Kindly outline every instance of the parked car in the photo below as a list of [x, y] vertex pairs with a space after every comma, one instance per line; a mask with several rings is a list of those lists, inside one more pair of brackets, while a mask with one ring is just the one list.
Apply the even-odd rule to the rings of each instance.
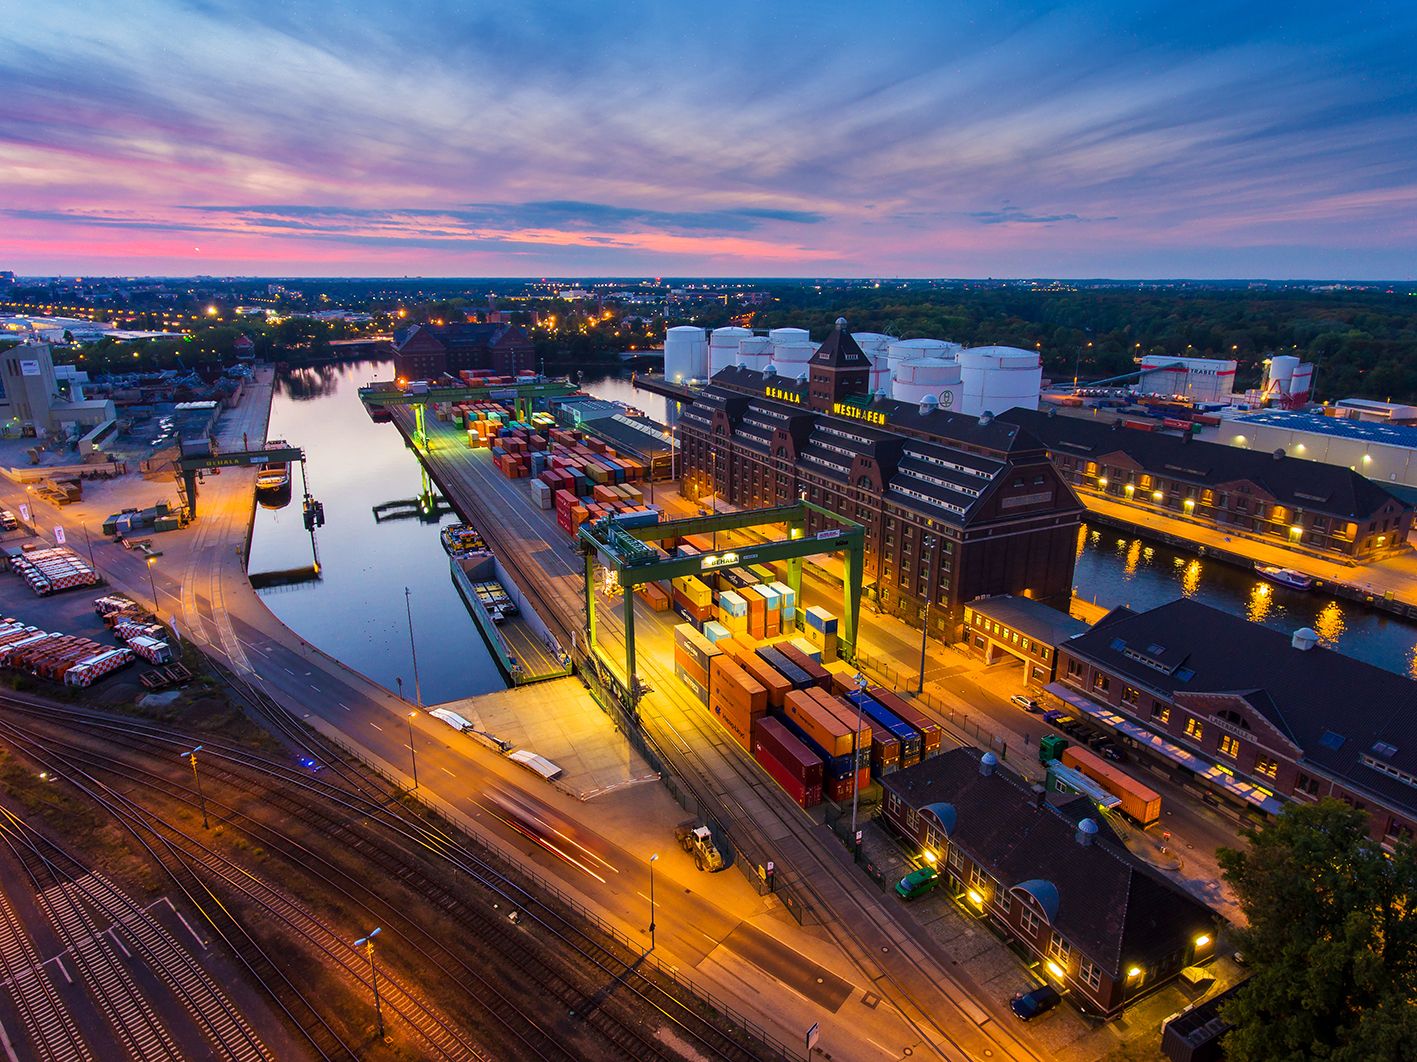
[[939, 873], [933, 867], [925, 866], [907, 875], [896, 884], [895, 891], [902, 899], [909, 900], [914, 899], [931, 891], [935, 888], [939, 880]]
[[1061, 1001], [1061, 996], [1052, 986], [1044, 984], [1027, 992], [1016, 992], [1010, 1001], [1010, 1008], [1022, 1021], [1029, 1021], [1054, 1009]]
[[1129, 758], [1128, 754], [1121, 748], [1113, 743], [1104, 747], [1100, 750], [1100, 754], [1105, 758], [1115, 763], [1124, 763], [1128, 762]]
[[1010, 703], [1018, 707], [1027, 712], [1036, 714], [1042, 712], [1042, 707], [1037, 701], [1029, 697], [1015, 694], [1009, 698]]

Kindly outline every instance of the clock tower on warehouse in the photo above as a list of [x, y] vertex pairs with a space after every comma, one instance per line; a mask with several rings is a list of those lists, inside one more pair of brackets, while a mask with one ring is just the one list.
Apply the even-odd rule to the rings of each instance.
[[808, 406], [819, 413], [831, 413], [834, 406], [849, 396], [869, 396], [870, 360], [847, 329], [846, 318], [838, 318], [834, 329], [808, 362]]

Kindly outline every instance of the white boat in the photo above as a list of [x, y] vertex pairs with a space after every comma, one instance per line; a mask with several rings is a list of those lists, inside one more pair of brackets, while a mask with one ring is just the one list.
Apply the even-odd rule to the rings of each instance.
[[[256, 479], [256, 490], [275, 492], [284, 490], [290, 486], [290, 467], [287, 461], [268, 461], [259, 467]], [[289, 444], [283, 440], [269, 440], [266, 445], [266, 450], [283, 450], [289, 448]]]
[[1256, 563], [1255, 570], [1260, 576], [1274, 582], [1294, 589], [1303, 590], [1311, 589], [1315, 581], [1314, 577], [1293, 569]]

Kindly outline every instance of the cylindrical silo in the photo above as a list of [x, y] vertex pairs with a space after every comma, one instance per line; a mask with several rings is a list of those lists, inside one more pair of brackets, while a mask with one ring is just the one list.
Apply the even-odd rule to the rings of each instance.
[[666, 380], [679, 383], [697, 379], [704, 379], [707, 375], [708, 359], [707, 335], [704, 328], [693, 326], [677, 326], [666, 331], [664, 351], [664, 374]]
[[888, 369], [893, 378], [900, 365], [910, 360], [921, 357], [932, 357], [951, 358], [961, 349], [959, 344], [936, 339], [920, 338], [921, 339], [893, 340], [887, 346]]
[[964, 388], [963, 404], [959, 411], [976, 417], [986, 411], [998, 414], [1012, 408], [1037, 409], [1041, 387], [1041, 361], [1037, 351], [1001, 346], [962, 349], [959, 356]]
[[781, 344], [774, 344], [773, 359], [777, 368], [778, 375], [795, 380], [800, 376], [808, 372], [808, 363], [818, 347], [808, 340], [800, 342], [789, 342]]
[[773, 361], [773, 348], [771, 339], [766, 336], [757, 336], [749, 334], [738, 341], [737, 365], [761, 373], [764, 367]]
[[1270, 365], [1268, 391], [1271, 396], [1277, 399], [1287, 398], [1291, 390], [1292, 377], [1300, 362], [1300, 358], [1290, 355], [1282, 355], [1273, 358]]
[[750, 329], [734, 326], [727, 326], [712, 330], [709, 338], [708, 371], [711, 377], [723, 369], [737, 364], [739, 341], [752, 335]]
[[941, 409], [956, 410], [960, 404], [963, 387], [960, 364], [951, 358], [926, 356], [911, 359], [897, 365], [891, 393], [893, 398], [903, 402], [916, 403], [922, 402], [928, 394], [935, 396]]
[[781, 346], [789, 344], [810, 343], [810, 333], [806, 329], [791, 327], [773, 328], [767, 334], [775, 349]]
[[871, 362], [870, 388], [873, 395], [877, 390], [884, 389], [889, 390], [891, 375], [887, 349], [894, 338], [881, 333], [867, 332], [853, 332], [852, 336]]

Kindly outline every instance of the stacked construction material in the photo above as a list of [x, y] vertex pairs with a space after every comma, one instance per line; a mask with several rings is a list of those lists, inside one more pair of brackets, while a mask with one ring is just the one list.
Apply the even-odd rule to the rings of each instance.
[[64, 547], [44, 547], [24, 551], [10, 558], [11, 568], [23, 577], [34, 592], [40, 596], [81, 587], [97, 585], [99, 581], [97, 573], [74, 552]]

